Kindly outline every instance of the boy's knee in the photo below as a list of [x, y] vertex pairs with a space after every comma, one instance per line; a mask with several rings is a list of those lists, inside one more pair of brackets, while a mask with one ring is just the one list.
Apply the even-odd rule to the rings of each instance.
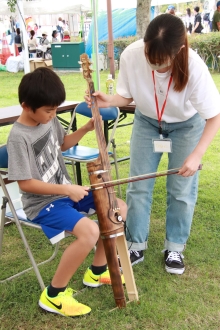
[[97, 241], [99, 237], [100, 233], [99, 228], [97, 224], [97, 223], [92, 220], [90, 220], [90, 225], [88, 227], [88, 232], [90, 237], [95, 237], [93, 238]]

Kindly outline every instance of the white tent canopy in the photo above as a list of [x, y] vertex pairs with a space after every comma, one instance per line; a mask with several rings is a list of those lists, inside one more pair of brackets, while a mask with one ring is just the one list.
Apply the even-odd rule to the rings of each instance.
[[[50, 14], [79, 13], [92, 10], [91, 9], [91, 4], [90, 0], [81, 0], [77, 1], [77, 0], [72, 1], [66, 0], [35, 0], [29, 1], [23, 0], [23, 6], [24, 14], [27, 15], [35, 15]], [[0, 15], [12, 15], [7, 4], [7, 0], [0, 0]], [[16, 12], [17, 14], [17, 10], [16, 8]]]
[[[33, 15], [56, 14], [65, 14], [65, 13], [69, 14], [76, 13], [80, 14], [81, 12], [90, 11], [92, 10], [91, 4], [91, 0], [23, 0], [23, 5], [24, 15]], [[136, 8], [137, 4], [137, 0], [111, 0], [112, 9], [123, 8]], [[0, 15], [11, 15], [10, 11], [7, 4], [7, 0], [0, 0]], [[98, 10], [106, 10], [107, 6], [107, 0], [98, 0]]]

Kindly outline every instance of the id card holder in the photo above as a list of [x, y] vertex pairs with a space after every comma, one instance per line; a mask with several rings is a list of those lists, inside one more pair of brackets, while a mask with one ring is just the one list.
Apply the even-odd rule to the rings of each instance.
[[163, 139], [159, 138], [161, 139], [154, 139], [152, 140], [153, 146], [153, 152], [158, 153], [156, 152], [164, 153], [162, 152], [172, 153], [172, 140], [167, 138], [168, 139]]

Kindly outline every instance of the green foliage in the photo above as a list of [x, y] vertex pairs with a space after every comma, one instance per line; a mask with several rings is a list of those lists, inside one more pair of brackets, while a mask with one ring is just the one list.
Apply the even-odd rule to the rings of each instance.
[[220, 72], [220, 60], [218, 57], [220, 54], [220, 33], [214, 32], [210, 32], [212, 33], [202, 34], [193, 34], [188, 38], [190, 47], [195, 50], [197, 50], [197, 52], [210, 69]]
[[[120, 57], [121, 54], [126, 47], [137, 40], [137, 37], [135, 36], [131, 36], [127, 37], [114, 39], [114, 58], [119, 61]], [[108, 51], [108, 41], [103, 41], [98, 43], [100, 44], [102, 49], [102, 53], [103, 53], [105, 57], [107, 57]]]
[[[220, 162], [220, 131], [208, 149], [202, 160], [203, 166], [200, 176], [199, 193], [189, 240], [187, 244], [187, 248], [184, 252], [186, 268], [185, 273], [181, 276], [165, 273], [162, 253], [165, 229], [166, 197], [166, 177], [156, 178], [152, 208], [149, 247], [145, 252], [145, 260], [134, 267], [134, 275], [141, 303], [132, 302], [128, 304], [126, 308], [113, 310], [115, 306], [111, 286], [105, 286], [95, 289], [83, 289], [82, 278], [86, 269], [92, 262], [94, 255], [93, 250], [88, 256], [70, 281], [70, 287], [78, 291], [76, 299], [92, 308], [92, 312], [89, 316], [74, 318], [67, 318], [42, 311], [38, 306], [38, 301], [41, 291], [35, 275], [33, 271], [9, 282], [0, 285], [0, 330], [71, 330], [115, 330], [218, 330], [220, 322], [219, 302], [220, 274], [219, 252], [220, 248], [220, 216], [219, 199], [220, 181], [217, 176]], [[11, 225], [4, 228], [3, 248], [0, 260], [1, 279], [30, 265], [25, 250], [15, 226]], [[0, 107], [18, 104], [17, 91], [23, 72], [16, 73], [0, 72]], [[77, 73], [59, 73], [67, 92], [67, 100], [83, 100], [86, 83], [81, 74]], [[29, 242], [35, 257], [38, 262], [50, 255], [52, 246], [40, 231], [24, 228], [25, 234]], [[71, 236], [61, 241], [58, 257], [50, 263], [41, 266], [40, 270], [46, 285], [50, 283], [62, 255], [67, 246], [74, 240]], [[118, 158], [129, 155], [129, 142], [133, 125], [116, 129], [116, 150]], [[129, 161], [119, 162], [119, 168], [120, 178], [129, 177]], [[5, 143], [11, 126], [0, 127], [0, 144]], [[107, 71], [100, 72], [101, 87], [104, 91]], [[215, 73], [212, 76], [220, 92], [220, 75]], [[160, 163], [159, 170], [164, 170], [168, 164], [166, 155]], [[84, 185], [89, 183], [88, 176], [85, 165], [83, 168]], [[93, 146], [94, 138], [90, 135], [85, 135], [87, 144]], [[130, 115], [121, 124], [132, 121], [134, 115]], [[124, 200], [126, 185], [122, 185]], [[82, 121], [77, 121], [78, 128], [83, 125]], [[65, 118], [69, 120], [69, 114], [65, 113]]]
[[[220, 33], [212, 32], [205, 34], [193, 34], [188, 37], [189, 44], [192, 49], [196, 50], [208, 67], [214, 71], [220, 71], [220, 58], [217, 57], [220, 55]], [[114, 40], [114, 56], [115, 60], [120, 60], [120, 56], [124, 49], [129, 45], [137, 40], [137, 36], [131, 36], [124, 38], [118, 38]], [[103, 41], [99, 43], [101, 46], [102, 52], [107, 60], [108, 50], [108, 41]]]
[[7, 0], [7, 4], [11, 12], [15, 12], [16, 8], [15, 8], [17, 1], [18, 0]]

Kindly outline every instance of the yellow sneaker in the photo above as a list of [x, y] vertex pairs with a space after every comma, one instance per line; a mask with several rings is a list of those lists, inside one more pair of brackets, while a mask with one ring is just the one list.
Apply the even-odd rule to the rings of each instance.
[[67, 288], [64, 292], [60, 292], [56, 297], [52, 298], [48, 296], [47, 292], [47, 288], [45, 288], [41, 295], [39, 302], [39, 306], [43, 309], [49, 312], [60, 314], [64, 316], [74, 317], [75, 316], [85, 315], [91, 312], [91, 308], [85, 305], [80, 303], [76, 300], [73, 297], [73, 292], [75, 291], [70, 288]]
[[[108, 269], [103, 273], [99, 275], [95, 275], [90, 268], [88, 268], [85, 273], [83, 279], [83, 284], [87, 286], [94, 287], [98, 287], [104, 284], [109, 285], [111, 285], [111, 281], [110, 274]], [[124, 277], [125, 276], [121, 275], [122, 283], [123, 284], [125, 284]]]

